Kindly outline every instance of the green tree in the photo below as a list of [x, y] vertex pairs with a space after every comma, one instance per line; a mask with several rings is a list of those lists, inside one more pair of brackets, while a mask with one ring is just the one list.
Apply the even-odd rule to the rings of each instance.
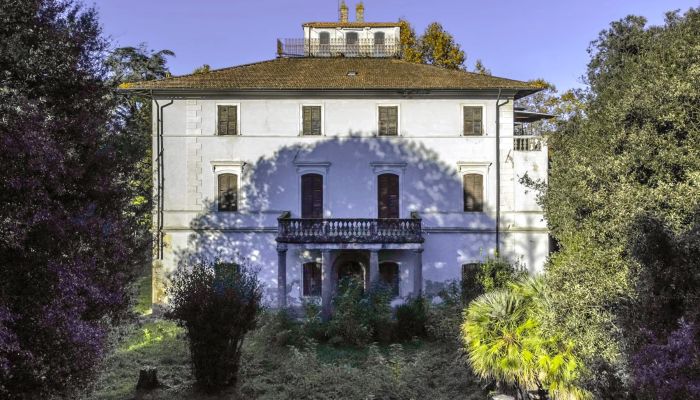
[[193, 74], [201, 74], [210, 72], [211, 68], [210, 65], [206, 64], [203, 64], [203, 65], [195, 69], [192, 73]]
[[663, 26], [647, 27], [645, 18], [630, 16], [615, 22], [592, 43], [586, 80], [589, 86], [581, 110], [559, 126], [548, 138], [551, 154], [550, 178], [542, 202], [552, 234], [561, 245], [561, 250], [552, 257], [547, 269], [547, 286], [551, 291], [551, 312], [547, 313], [549, 328], [573, 339], [578, 353], [582, 355], [591, 371], [589, 387], [601, 395], [625, 395], [625, 350], [638, 332], [624, 332], [620, 322], [621, 316], [628, 312], [626, 305], [636, 298], [637, 263], [628, 250], [631, 226], [639, 215], [650, 215], [663, 222], [671, 232], [678, 233], [691, 222], [693, 214], [700, 204], [700, 70], [696, 52], [700, 45], [700, 11], [692, 8], [684, 15], [669, 13]]
[[[124, 211], [135, 218], [138, 223], [139, 236], [148, 250], [141, 253], [141, 265], [150, 265], [151, 254], [152, 202], [153, 185], [151, 132], [152, 128], [152, 100], [145, 96], [123, 94], [116, 92], [115, 123], [120, 124], [120, 135], [114, 137], [115, 143], [122, 157], [127, 158], [130, 168], [124, 171], [124, 182], [129, 190], [131, 199], [128, 206]], [[175, 55], [171, 50], [151, 51], [144, 43], [137, 47], [124, 47], [113, 50], [104, 62], [110, 71], [108, 83], [113, 89], [133, 82], [162, 79], [168, 76], [167, 58]]]

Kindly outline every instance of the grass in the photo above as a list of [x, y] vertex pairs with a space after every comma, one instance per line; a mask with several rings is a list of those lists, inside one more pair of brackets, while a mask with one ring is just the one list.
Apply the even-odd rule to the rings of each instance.
[[[256, 399], [267, 400], [302, 399], [482, 399], [486, 396], [464, 362], [463, 357], [454, 343], [412, 341], [406, 344], [385, 346], [373, 345], [364, 348], [342, 347], [311, 343], [304, 348], [271, 346], [262, 329], [251, 333], [245, 341], [239, 387], [217, 395], [205, 395], [196, 391], [189, 364], [189, 351], [185, 331], [173, 322], [156, 318], [144, 311], [138, 321], [123, 326], [113, 334], [113, 349], [105, 361], [101, 372], [86, 398], [102, 400], [143, 399], [164, 400], [197, 399]], [[158, 368], [158, 377], [163, 387], [148, 393], [137, 393], [135, 389], [140, 368], [150, 366]], [[146, 310], [140, 300], [135, 307], [135, 311]], [[143, 291], [150, 290], [150, 283], [139, 285]]]

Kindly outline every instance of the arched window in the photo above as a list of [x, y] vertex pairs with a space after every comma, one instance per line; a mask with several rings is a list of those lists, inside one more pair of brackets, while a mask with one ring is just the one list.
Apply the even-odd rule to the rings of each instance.
[[391, 288], [393, 296], [396, 297], [399, 295], [399, 267], [397, 263], [391, 262], [383, 262], [379, 264], [379, 271], [382, 282]]
[[399, 176], [395, 174], [386, 173], [378, 176], [378, 218], [399, 218]]
[[358, 43], [358, 33], [356, 32], [348, 32], [346, 35], [346, 44], [349, 45], [357, 45]]
[[313, 262], [310, 262], [303, 264], [303, 296], [321, 296], [321, 286], [322, 282], [321, 267], [319, 263]]
[[464, 205], [464, 212], [479, 212], [483, 211], [483, 200], [484, 196], [483, 191], [483, 175], [479, 174], [464, 174], [463, 179]]
[[330, 43], [330, 36], [329, 32], [320, 32], [319, 35], [319, 44], [322, 45], [329, 45]]
[[320, 32], [319, 35], [319, 52], [326, 55], [330, 53], [330, 33], [328, 32]]
[[359, 38], [357, 32], [348, 32], [346, 35], [346, 55], [355, 56], [359, 55]]
[[311, 173], [309, 174], [302, 175], [301, 180], [301, 189], [302, 207], [301, 214], [302, 218], [323, 218], [323, 175]]
[[385, 43], [385, 36], [384, 32], [376, 32], [374, 35], [374, 44], [377, 45], [384, 45]]
[[238, 199], [238, 178], [237, 174], [226, 173], [218, 175], [218, 211], [237, 211]]

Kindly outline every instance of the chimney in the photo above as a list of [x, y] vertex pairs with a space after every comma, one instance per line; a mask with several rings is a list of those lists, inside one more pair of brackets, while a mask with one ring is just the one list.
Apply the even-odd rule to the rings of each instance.
[[356, 22], [364, 22], [364, 6], [361, 0], [356, 6]]
[[340, 22], [345, 23], [349, 22], [348, 21], [348, 9], [346, 4], [344, 0], [342, 0], [340, 6]]

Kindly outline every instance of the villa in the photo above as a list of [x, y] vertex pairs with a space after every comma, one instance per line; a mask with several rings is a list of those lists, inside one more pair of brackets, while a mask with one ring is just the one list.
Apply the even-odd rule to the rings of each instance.
[[127, 89], [153, 97], [153, 142], [157, 245], [153, 267], [154, 303], [167, 302], [164, 290], [168, 277], [184, 259], [247, 259], [260, 268], [258, 276], [265, 286], [265, 301], [272, 306], [297, 306], [307, 299], [319, 299], [327, 316], [338, 280], [347, 276], [359, 276], [367, 286], [381, 280], [392, 287], [397, 302], [418, 293], [431, 296], [485, 259], [496, 254], [519, 263], [533, 273], [541, 270], [550, 250], [546, 222], [532, 192], [518, 182], [521, 176], [546, 180], [548, 168], [547, 145], [538, 136], [528, 135], [527, 124], [547, 116], [514, 107], [514, 101], [540, 90], [528, 82], [402, 61], [399, 23], [364, 22], [364, 8], [358, 4], [355, 21], [349, 21], [347, 6], [341, 5], [340, 21], [303, 23], [303, 38], [278, 41], [276, 59], [131, 85]]

